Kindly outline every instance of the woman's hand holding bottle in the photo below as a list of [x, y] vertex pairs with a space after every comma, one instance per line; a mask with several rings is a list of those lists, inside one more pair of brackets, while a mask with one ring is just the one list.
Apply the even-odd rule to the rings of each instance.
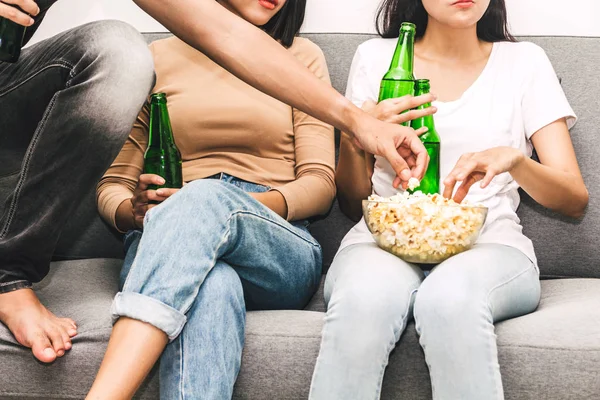
[[[373, 100], [368, 100], [363, 104], [362, 109], [374, 117], [381, 121], [396, 124], [402, 124], [428, 115], [432, 115], [437, 112], [437, 108], [432, 106], [422, 110], [417, 110], [418, 107], [436, 100], [435, 94], [428, 94], [416, 97], [410, 96], [405, 96], [398, 98], [393, 98], [382, 101], [377, 104]], [[419, 130], [415, 133], [419, 134]]]
[[148, 189], [153, 185], [159, 186], [164, 184], [165, 180], [160, 176], [153, 174], [142, 174], [139, 178], [136, 188], [132, 197], [128, 200], [122, 202], [117, 211], [117, 225], [121, 231], [126, 231], [134, 229], [143, 229], [144, 217], [149, 210], [176, 193], [180, 189], [160, 188], [156, 190]]
[[[427, 132], [426, 126], [415, 131], [411, 128], [399, 125], [415, 119], [434, 114], [438, 109], [432, 106], [422, 110], [415, 109], [420, 106], [431, 102], [435, 100], [433, 93], [417, 97], [405, 96], [398, 98], [393, 98], [382, 101], [377, 104], [370, 100], [366, 101], [362, 107], [365, 112], [388, 125], [404, 131], [402, 141], [394, 143], [393, 151], [387, 151], [387, 155], [382, 154], [392, 165], [395, 172], [402, 171], [394, 180], [393, 186], [406, 188], [408, 181], [411, 177], [422, 178], [427, 168], [429, 160], [428, 154], [418, 137]], [[382, 141], [386, 139], [386, 135], [382, 135]], [[391, 162], [396, 159], [396, 166]], [[355, 139], [354, 143], [361, 147]]]

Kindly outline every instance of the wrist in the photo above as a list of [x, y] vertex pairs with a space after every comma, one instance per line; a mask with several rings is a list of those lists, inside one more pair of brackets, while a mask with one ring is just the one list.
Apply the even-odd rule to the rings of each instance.
[[365, 131], [364, 127], [368, 121], [369, 117], [367, 113], [348, 101], [345, 108], [344, 106], [343, 119], [347, 123], [347, 127], [343, 129], [348, 135], [352, 139], [359, 139], [362, 137], [361, 133]]
[[528, 159], [523, 152], [522, 152], [518, 149], [514, 149], [515, 153], [515, 160], [511, 169], [509, 172], [512, 173], [514, 172], [524, 165], [526, 160]]

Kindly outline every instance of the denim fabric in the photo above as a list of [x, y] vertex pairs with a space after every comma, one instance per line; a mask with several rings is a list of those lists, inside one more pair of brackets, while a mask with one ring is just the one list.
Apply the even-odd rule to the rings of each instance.
[[519, 250], [506, 246], [485, 244], [453, 257], [433, 269], [427, 277], [419, 267], [409, 264], [369, 243], [350, 246], [337, 255], [328, 274], [325, 286], [325, 299], [328, 307], [323, 330], [321, 347], [314, 373], [310, 394], [312, 400], [380, 399], [383, 378], [389, 355], [411, 318], [415, 319], [416, 327], [430, 372], [434, 400], [503, 400], [503, 393], [493, 323], [535, 311], [540, 298], [540, 281], [535, 265]]
[[240, 366], [244, 337], [246, 309], [302, 309], [310, 300], [320, 281], [322, 258], [320, 245], [308, 232], [304, 221], [289, 223], [251, 197], [247, 192], [265, 192], [269, 188], [240, 180], [223, 173], [210, 179], [194, 181], [147, 214], [143, 232], [133, 231], [126, 235], [127, 254], [122, 277], [126, 277], [122, 290], [115, 298], [112, 309], [113, 319], [124, 316], [147, 322], [164, 331], [171, 339], [160, 361], [161, 399], [230, 399]]
[[[93, 190], [98, 181], [120, 150], [152, 86], [154, 78], [152, 58], [141, 35], [123, 22], [103, 21], [81, 26], [25, 49], [16, 64], [0, 63], [0, 293], [31, 286], [31, 282], [38, 282], [47, 274], [52, 254], [66, 221], [87, 194]], [[41, 1], [40, 5], [44, 13], [53, 1]]]

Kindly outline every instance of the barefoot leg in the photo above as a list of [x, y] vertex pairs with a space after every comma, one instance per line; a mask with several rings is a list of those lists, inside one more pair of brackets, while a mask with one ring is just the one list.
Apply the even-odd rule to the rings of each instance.
[[20, 344], [32, 349], [33, 355], [39, 360], [46, 363], [54, 361], [57, 357], [61, 357], [72, 347], [71, 340], [77, 333], [77, 326], [73, 320], [66, 318], [58, 318], [44, 307], [31, 289], [21, 289], [10, 292], [0, 294], [0, 321], [7, 326]]

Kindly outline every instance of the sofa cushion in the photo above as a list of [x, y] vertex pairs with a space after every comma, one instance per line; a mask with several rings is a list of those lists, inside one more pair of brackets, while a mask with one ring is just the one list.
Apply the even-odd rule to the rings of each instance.
[[[542, 300], [538, 311], [530, 315], [499, 323], [497, 329], [500, 360], [507, 399], [539, 399], [554, 400], [600, 398], [600, 381], [597, 367], [600, 363], [600, 318], [597, 311], [600, 303], [600, 279], [579, 280], [551, 280], [542, 282]], [[0, 399], [49, 398], [83, 398], [90, 386], [101, 361], [111, 329], [109, 310], [117, 285], [121, 260], [96, 259], [81, 261], [66, 261], [53, 263], [50, 275], [36, 287], [40, 298], [57, 315], [73, 317], [79, 324], [79, 334], [74, 340], [74, 348], [65, 356], [49, 366], [36, 362], [28, 349], [18, 346], [4, 326], [0, 325]], [[319, 346], [324, 313], [315, 311], [269, 311], [248, 313], [245, 346], [241, 370], [235, 389], [235, 399], [306, 399]], [[430, 387], [427, 368], [412, 322], [392, 355], [383, 386], [383, 399], [430, 399]], [[154, 371], [137, 396], [142, 399], [157, 399], [158, 379]], [[312, 308], [323, 309], [323, 303], [317, 304], [316, 298]]]
[[[600, 232], [597, 222], [600, 218], [600, 207], [596, 200], [600, 197], [600, 176], [594, 173], [600, 169], [600, 147], [595, 144], [598, 128], [597, 111], [600, 107], [600, 70], [595, 66], [600, 65], [600, 38], [532, 37], [523, 39], [535, 42], [544, 48], [553, 63], [572, 106], [580, 118], [578, 123], [572, 131], [572, 135], [582, 171], [590, 192], [590, 207], [583, 221], [574, 221], [544, 209], [525, 195], [519, 213], [526, 233], [534, 242], [542, 277], [600, 277], [600, 247], [594, 242]], [[122, 247], [118, 237], [99, 219], [96, 210], [94, 193], [90, 192], [61, 237], [55, 256], [61, 259], [100, 257], [122, 257]], [[353, 55], [358, 45], [373, 36], [352, 34], [311, 34], [305, 36], [317, 43], [325, 53], [334, 87], [341, 93], [345, 92], [346, 82]], [[324, 271], [328, 268], [342, 238], [353, 224], [334, 206], [328, 217], [313, 224], [311, 231], [324, 248]], [[170, 34], [146, 34], [148, 42], [170, 36]]]
[[[78, 334], [73, 340], [73, 348], [63, 357], [48, 366], [35, 360], [28, 349], [19, 346], [6, 328], [0, 324], [0, 399], [21, 399], [25, 398], [54, 399], [83, 399], [90, 388], [104, 354], [111, 330], [110, 307], [114, 295], [117, 291], [121, 260], [107, 259], [92, 259], [88, 260], [53, 262], [49, 275], [35, 288], [42, 303], [58, 316], [67, 316], [73, 318], [78, 324]], [[155, 371], [150, 379], [153, 383], [143, 385], [138, 395], [141, 399], [157, 399], [157, 379]]]

